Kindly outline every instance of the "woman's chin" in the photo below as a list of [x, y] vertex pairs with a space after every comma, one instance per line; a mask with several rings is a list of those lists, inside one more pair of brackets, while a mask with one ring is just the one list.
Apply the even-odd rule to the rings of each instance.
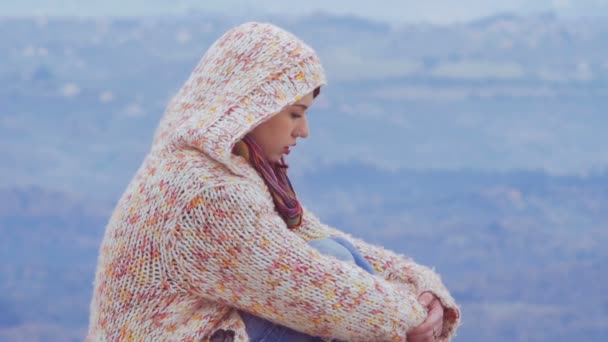
[[273, 163], [277, 163], [280, 162], [284, 155], [284, 154], [280, 153], [282, 154], [275, 154], [271, 156], [268, 157], [268, 161]]

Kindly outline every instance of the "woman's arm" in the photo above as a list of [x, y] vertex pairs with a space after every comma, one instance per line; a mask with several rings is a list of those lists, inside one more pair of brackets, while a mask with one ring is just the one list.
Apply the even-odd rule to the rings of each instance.
[[208, 189], [191, 200], [169, 238], [170, 253], [169, 265], [174, 265], [171, 275], [179, 287], [196, 295], [240, 309], [279, 324], [313, 335], [353, 341], [406, 341], [406, 332], [424, 322], [427, 310], [419, 303], [412, 285], [388, 282], [380, 277], [374, 276], [353, 265], [322, 255], [308, 245], [302, 238], [290, 231], [275, 210], [271, 198], [253, 185], [232, 183]]
[[460, 309], [441, 280], [440, 276], [428, 267], [416, 263], [412, 259], [375, 245], [367, 243], [346, 233], [324, 224], [314, 215], [309, 211], [305, 209], [301, 235], [307, 240], [327, 236], [341, 236], [350, 240], [353, 244], [375, 269], [378, 275], [391, 282], [414, 285], [418, 296], [427, 291], [434, 294], [441, 302], [444, 309], [444, 319], [442, 336], [443, 340], [450, 340], [455, 334], [456, 329], [460, 324]]

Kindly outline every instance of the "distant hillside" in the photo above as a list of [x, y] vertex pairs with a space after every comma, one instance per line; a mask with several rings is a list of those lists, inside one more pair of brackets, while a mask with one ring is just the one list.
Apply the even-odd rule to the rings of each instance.
[[3, 261], [0, 265], [0, 341], [42, 340], [49, 341], [81, 341], [88, 318], [87, 314], [98, 248], [111, 208], [104, 202], [86, 202], [77, 196], [39, 188], [5, 188], [0, 190], [0, 257]]
[[[318, 14], [299, 18], [267, 17], [299, 35], [317, 49], [329, 74], [329, 84], [311, 111], [311, 137], [293, 154], [294, 167], [305, 171], [315, 165], [356, 160], [374, 164], [386, 169], [472, 169], [495, 170], [540, 169], [555, 173], [577, 174], [607, 168], [608, 158], [601, 148], [608, 143], [605, 131], [608, 120], [602, 109], [608, 105], [607, 23], [599, 21], [562, 21], [550, 15], [524, 17], [501, 15], [470, 23], [449, 26], [411, 25], [398, 29], [362, 19]], [[122, 190], [145, 155], [155, 128], [170, 97], [176, 92], [207, 48], [223, 31], [236, 24], [235, 20], [196, 12], [186, 16], [80, 19], [0, 18], [0, 143], [0, 157], [7, 162], [0, 170], [0, 185], [31, 184], [113, 198]]]

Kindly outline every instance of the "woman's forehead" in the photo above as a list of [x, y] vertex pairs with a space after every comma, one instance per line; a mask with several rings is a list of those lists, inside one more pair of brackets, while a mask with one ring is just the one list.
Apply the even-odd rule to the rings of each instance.
[[296, 102], [291, 105], [291, 106], [300, 107], [304, 109], [308, 109], [313, 102], [314, 100], [313, 92], [310, 92], [310, 93], [297, 100]]

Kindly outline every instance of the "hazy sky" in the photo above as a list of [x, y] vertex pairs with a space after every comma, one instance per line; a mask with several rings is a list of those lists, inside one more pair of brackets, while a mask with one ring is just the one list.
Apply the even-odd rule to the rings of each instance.
[[49, 15], [79, 15], [83, 16], [106, 15], [152, 15], [183, 12], [190, 8], [228, 13], [255, 15], [266, 13], [304, 14], [317, 10], [338, 14], [353, 14], [396, 24], [415, 21], [420, 22], [448, 23], [456, 21], [464, 21], [501, 12], [513, 12], [523, 14], [545, 11], [555, 11], [558, 15], [570, 17], [589, 16], [608, 16], [608, 0], [435, 0], [379, 0], [375, 1], [363, 0], [312, 0], [300, 1], [268, 0], [264, 1], [252, 0], [219, 0], [213, 1], [193, 0], [57, 0], [0, 0], [0, 16]]

